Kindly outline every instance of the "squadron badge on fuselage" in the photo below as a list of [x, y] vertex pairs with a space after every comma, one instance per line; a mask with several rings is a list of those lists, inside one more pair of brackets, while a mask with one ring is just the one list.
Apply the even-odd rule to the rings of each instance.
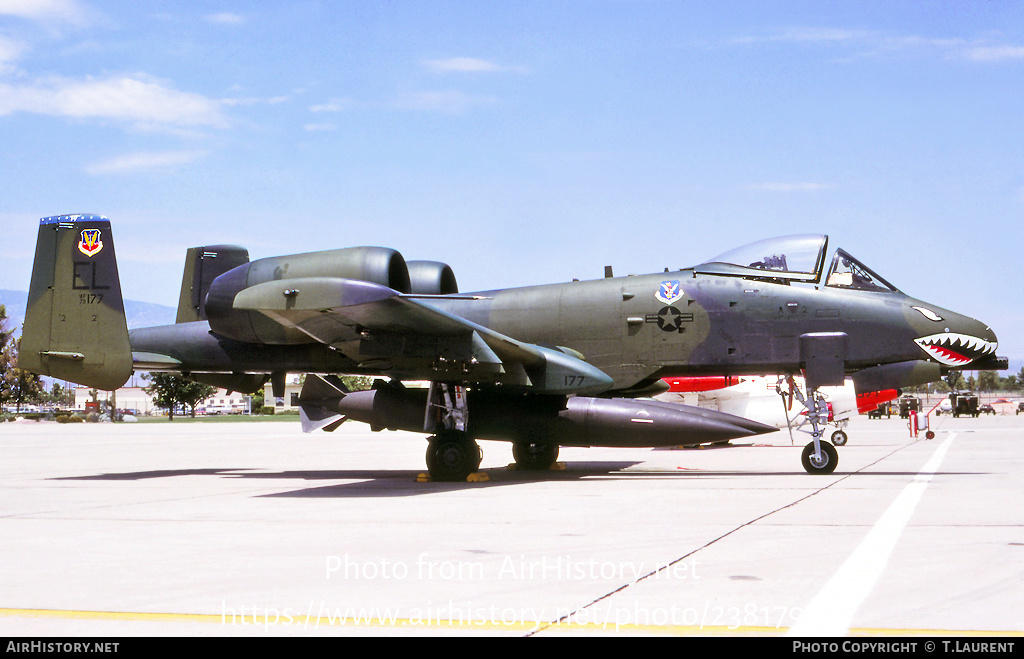
[[658, 300], [666, 304], [670, 305], [684, 296], [679, 280], [662, 281], [659, 288], [655, 295]]

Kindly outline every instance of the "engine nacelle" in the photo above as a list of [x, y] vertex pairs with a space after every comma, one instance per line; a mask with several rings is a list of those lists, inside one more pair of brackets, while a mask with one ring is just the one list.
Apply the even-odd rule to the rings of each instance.
[[355, 247], [351, 248], [260, 259], [238, 266], [217, 277], [210, 285], [204, 304], [205, 314], [214, 332], [239, 341], [270, 344], [297, 344], [314, 342], [310, 337], [299, 331], [283, 327], [257, 311], [237, 310], [233, 308], [235, 296], [248, 287], [271, 281], [313, 277], [326, 277], [361, 280], [383, 285], [402, 293], [411, 293], [409, 269], [402, 255], [393, 249], [378, 247]]
[[415, 294], [436, 295], [458, 294], [458, 287], [455, 276], [451, 268], [445, 263], [430, 261], [408, 261], [407, 264], [411, 288], [411, 292]]

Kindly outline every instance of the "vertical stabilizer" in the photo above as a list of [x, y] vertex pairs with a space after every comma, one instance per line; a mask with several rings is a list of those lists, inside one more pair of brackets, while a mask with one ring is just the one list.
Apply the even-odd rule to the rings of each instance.
[[103, 390], [115, 390], [126, 382], [132, 371], [132, 358], [109, 219], [102, 216], [82, 214], [48, 217], [40, 220], [36, 251], [19, 356], [19, 368]]

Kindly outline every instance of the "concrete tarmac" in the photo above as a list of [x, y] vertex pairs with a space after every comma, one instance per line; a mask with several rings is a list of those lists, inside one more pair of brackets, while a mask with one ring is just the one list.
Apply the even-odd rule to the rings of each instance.
[[372, 433], [363, 425], [349, 422], [333, 433], [303, 434], [295, 423], [64, 424], [25, 422], [0, 424], [0, 634], [7, 636], [96, 636], [563, 635], [567, 634], [875, 636], [1024, 634], [1024, 417], [933, 418], [934, 440], [911, 439], [906, 421], [853, 419], [834, 475], [808, 476], [799, 464], [806, 435], [795, 432], [795, 447], [785, 431], [729, 447], [680, 450], [562, 448], [565, 470], [536, 474], [505, 469], [512, 460], [510, 444], [483, 441], [485, 482], [455, 483], [416, 482], [424, 470], [425, 436], [393, 432]]

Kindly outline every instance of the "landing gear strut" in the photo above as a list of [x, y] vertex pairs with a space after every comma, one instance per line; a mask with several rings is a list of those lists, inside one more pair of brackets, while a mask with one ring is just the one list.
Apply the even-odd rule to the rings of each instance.
[[[824, 396], [815, 388], [809, 390], [809, 400], [802, 401], [808, 410], [807, 417], [812, 427], [812, 435], [813, 441], [806, 445], [802, 453], [802, 463], [806, 473], [815, 474], [830, 474], [834, 471], [838, 463], [838, 453], [833, 445], [822, 438], [822, 429], [828, 422], [828, 406]], [[843, 434], [843, 443], [845, 443], [845, 432]]]
[[[829, 407], [824, 395], [816, 388], [808, 387], [808, 398], [804, 397], [799, 388], [795, 386], [792, 377], [780, 379], [776, 387], [777, 392], [783, 397], [784, 407], [788, 407], [785, 403], [785, 397], [790, 395], [790, 406], [794, 395], [803, 404], [807, 411], [805, 423], [810, 423], [813, 441], [807, 444], [802, 452], [802, 465], [809, 474], [828, 474], [834, 471], [838, 463], [838, 453], [833, 445], [823, 439], [823, 429], [829, 424]], [[844, 430], [840, 429], [832, 433], [831, 438], [834, 445], [841, 446], [846, 444], [848, 438]], [[784, 386], [788, 384], [788, 394]], [[790, 426], [790, 432], [792, 440], [792, 426]]]
[[441, 382], [431, 382], [423, 429], [434, 433], [428, 440], [426, 459], [429, 476], [436, 481], [465, 481], [469, 475], [478, 470], [482, 457], [481, 449], [475, 440], [467, 433], [468, 411], [464, 387]]

